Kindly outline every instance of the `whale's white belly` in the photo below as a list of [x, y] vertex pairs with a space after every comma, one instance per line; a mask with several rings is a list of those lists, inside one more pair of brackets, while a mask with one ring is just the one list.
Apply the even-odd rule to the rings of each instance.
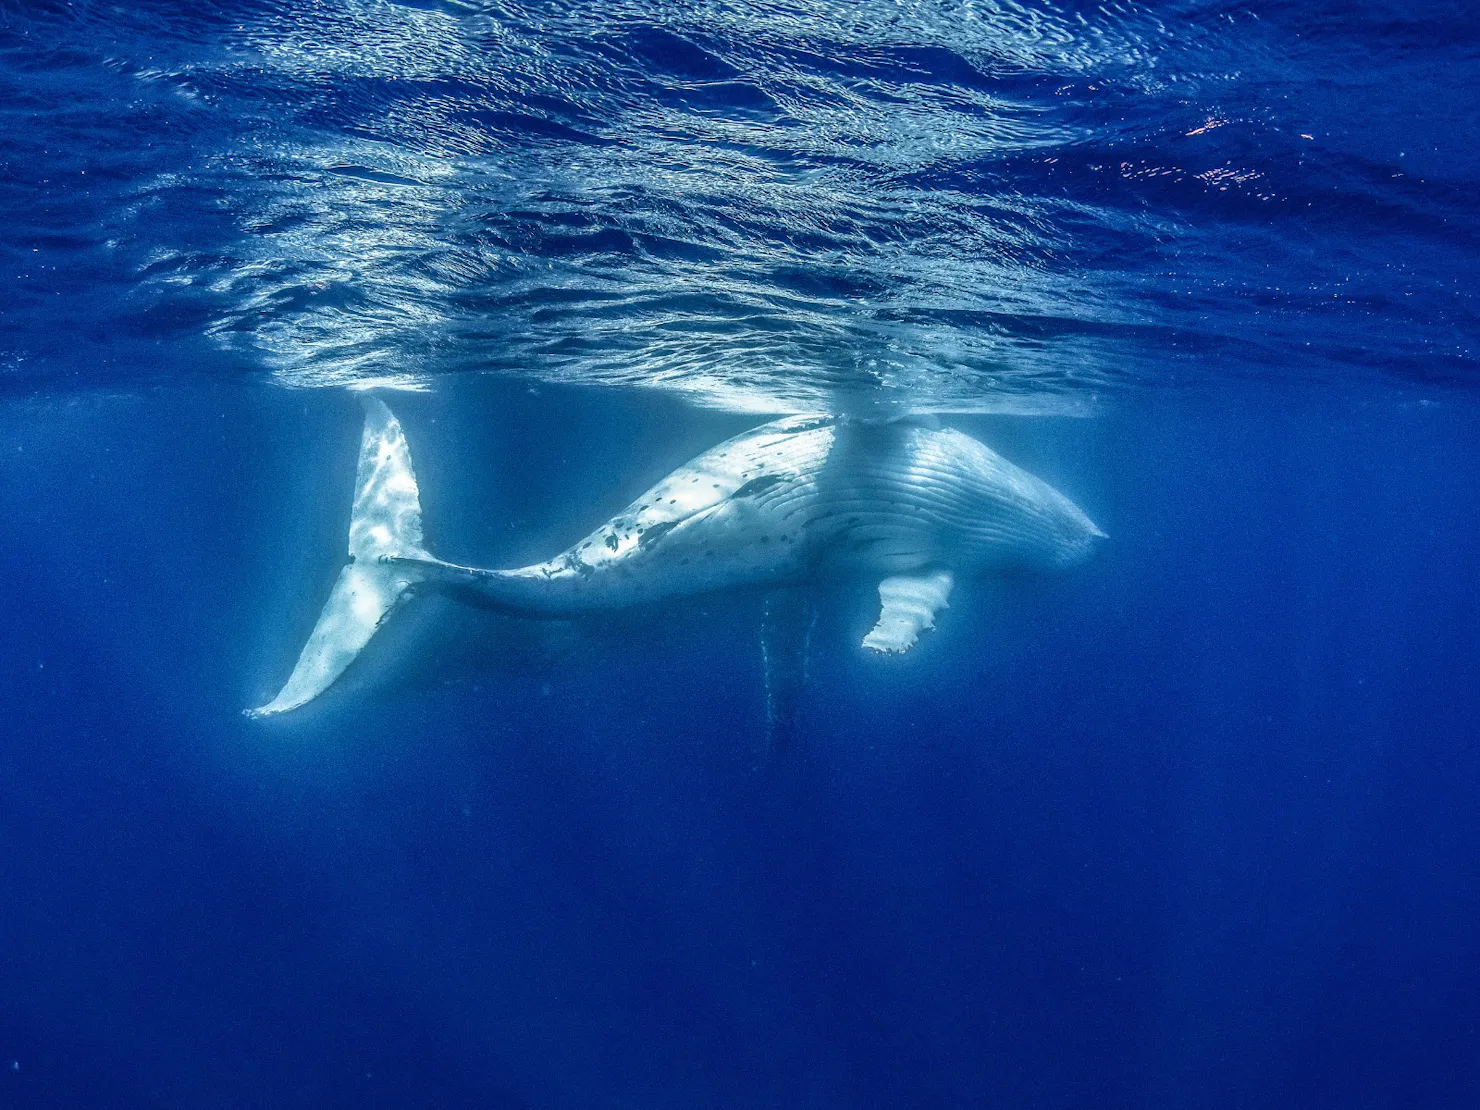
[[1058, 561], [1054, 531], [1066, 511], [1078, 515], [1091, 534], [1098, 532], [1067, 499], [963, 434], [915, 425], [849, 425], [830, 417], [799, 417], [775, 422], [726, 442], [676, 470], [603, 525], [549, 561], [511, 571], [493, 572], [484, 581], [485, 592], [504, 603], [546, 612], [619, 607], [746, 584], [777, 583], [831, 573], [902, 575], [945, 564], [962, 571], [1013, 561]]

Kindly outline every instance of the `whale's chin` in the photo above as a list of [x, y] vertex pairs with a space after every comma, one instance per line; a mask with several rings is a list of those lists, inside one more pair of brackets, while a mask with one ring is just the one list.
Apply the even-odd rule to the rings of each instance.
[[1058, 565], [1063, 568], [1072, 568], [1083, 564], [1096, 557], [1108, 540], [1108, 536], [1096, 527], [1093, 531], [1066, 545], [1061, 553]]

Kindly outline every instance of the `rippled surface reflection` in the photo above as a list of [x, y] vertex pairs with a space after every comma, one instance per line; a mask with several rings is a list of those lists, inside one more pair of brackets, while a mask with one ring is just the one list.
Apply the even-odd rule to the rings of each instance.
[[[200, 8], [152, 1], [130, 5], [31, 3], [0, 6], [7, 119], [4, 252], [17, 294], [0, 339], [0, 380], [24, 389], [137, 378], [140, 352], [201, 335], [241, 358], [231, 364], [294, 386], [420, 385], [470, 371], [679, 390], [706, 404], [758, 412], [889, 407], [959, 411], [1080, 411], [1110, 390], [1251, 375], [1472, 380], [1478, 315], [1468, 271], [1480, 231], [1473, 189], [1480, 108], [1462, 80], [1480, 33], [1411, 5], [1368, 4], [1364, 20], [1314, 4], [911, 2], [509, 4], [283, 0]], [[82, 345], [95, 371], [55, 368]], [[66, 329], [36, 327], [63, 304]]]

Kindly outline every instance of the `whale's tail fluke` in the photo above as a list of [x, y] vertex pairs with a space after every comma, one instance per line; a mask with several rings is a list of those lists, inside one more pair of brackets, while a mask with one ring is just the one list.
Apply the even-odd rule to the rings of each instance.
[[287, 683], [271, 701], [246, 713], [256, 718], [295, 709], [319, 695], [340, 676], [421, 576], [414, 560], [431, 559], [422, 548], [421, 512], [418, 489], [405, 436], [398, 420], [381, 400], [368, 398], [348, 540], [349, 562], [342, 570]]

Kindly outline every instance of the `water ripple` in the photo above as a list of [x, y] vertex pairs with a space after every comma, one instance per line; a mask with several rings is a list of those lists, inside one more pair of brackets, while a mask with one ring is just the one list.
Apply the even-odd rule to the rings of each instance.
[[1470, 380], [1476, 371], [1477, 308], [1468, 282], [1480, 226], [1466, 175], [1475, 167], [1475, 103], [1398, 92], [1409, 126], [1394, 130], [1353, 121], [1351, 98], [1417, 75], [1461, 95], [1478, 40], [1380, 7], [1355, 28], [1308, 4], [935, 2], [586, 4], [260, 0], [212, 8], [149, 0], [123, 12], [103, 3], [0, 5], [0, 85], [6, 117], [3, 264], [14, 273], [16, 309], [0, 330], [0, 380], [43, 388], [68, 345], [40, 323], [64, 303], [83, 337], [115, 352], [107, 372], [125, 378], [152, 345], [203, 335], [286, 386], [422, 385], [465, 373], [680, 390], [701, 403], [757, 411], [892, 407], [975, 411], [1079, 409], [1108, 391], [1256, 374]]

